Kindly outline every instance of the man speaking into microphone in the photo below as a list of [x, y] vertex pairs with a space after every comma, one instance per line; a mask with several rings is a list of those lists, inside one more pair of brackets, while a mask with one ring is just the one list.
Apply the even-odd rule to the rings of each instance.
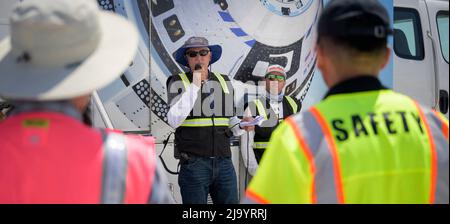
[[[175, 129], [175, 146], [180, 156], [181, 165], [178, 180], [184, 204], [206, 204], [209, 193], [214, 204], [238, 204], [237, 179], [231, 158], [230, 143], [230, 137], [242, 135], [245, 131], [253, 130], [255, 127], [240, 127], [240, 121], [235, 115], [233, 88], [228, 76], [210, 71], [209, 67], [220, 59], [222, 52], [221, 45], [210, 45], [207, 39], [203, 37], [190, 37], [176, 53], [176, 61], [190, 70], [185, 73], [175, 74], [168, 80], [168, 101], [170, 105], [170, 109], [167, 115], [169, 124]], [[251, 118], [247, 118], [243, 121], [253, 120]]]

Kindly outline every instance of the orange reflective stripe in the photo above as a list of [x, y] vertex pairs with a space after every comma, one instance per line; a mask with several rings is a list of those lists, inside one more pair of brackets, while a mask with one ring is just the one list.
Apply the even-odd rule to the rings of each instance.
[[255, 201], [256, 203], [263, 204], [270, 204], [268, 200], [265, 199], [261, 196], [254, 192], [250, 189], [247, 189], [246, 193], [246, 197], [251, 200]]
[[442, 129], [443, 135], [447, 138], [445, 139], [449, 140], [449, 127], [447, 123], [442, 117], [442, 115], [438, 112], [434, 110], [432, 110], [438, 118], [442, 123]]
[[293, 130], [297, 139], [301, 149], [305, 156], [306, 156], [309, 163], [309, 169], [312, 177], [311, 192], [311, 203], [316, 204], [317, 202], [317, 198], [315, 190], [315, 167], [314, 158], [312, 153], [305, 141], [303, 136], [300, 131], [295, 121], [292, 117], [290, 117], [285, 120], [287, 123]]
[[431, 176], [431, 182], [430, 187], [431, 185], [430, 194], [430, 199], [429, 203], [434, 205], [436, 189], [437, 171], [437, 154], [435, 146], [434, 140], [432, 137], [431, 130], [428, 122], [423, 111], [418, 103], [414, 101], [414, 103], [425, 126], [430, 145], [431, 155], [431, 167], [432, 171]]
[[318, 122], [322, 130], [325, 135], [325, 138], [329, 147], [333, 160], [335, 176], [335, 180], [338, 203], [343, 204], [345, 203], [345, 200], [343, 192], [342, 176], [341, 171], [341, 167], [339, 158], [336, 146], [330, 130], [325, 119], [320, 113], [318, 109], [314, 107], [313, 106], [310, 110], [311, 112]]

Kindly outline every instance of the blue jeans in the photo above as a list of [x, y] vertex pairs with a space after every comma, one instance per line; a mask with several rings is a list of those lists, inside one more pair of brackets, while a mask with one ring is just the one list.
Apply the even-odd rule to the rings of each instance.
[[181, 192], [182, 199], [184, 204], [207, 204], [208, 192], [212, 199], [214, 204], [238, 204], [237, 179], [233, 164], [231, 158], [208, 158], [193, 156], [191, 155], [189, 159], [182, 161], [178, 180]]

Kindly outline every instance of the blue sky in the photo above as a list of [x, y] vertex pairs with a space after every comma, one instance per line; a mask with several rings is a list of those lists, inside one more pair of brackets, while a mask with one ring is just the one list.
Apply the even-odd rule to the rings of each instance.
[[[305, 109], [306, 109], [315, 104], [321, 100], [328, 90], [322, 78], [322, 76], [319, 70], [317, 70], [314, 76], [312, 84], [303, 104]], [[380, 78], [383, 84], [391, 89], [393, 86], [393, 59], [391, 56], [391, 61], [386, 67], [380, 74]], [[389, 14], [391, 18], [391, 24], [393, 20], [393, 0], [379, 0], [388, 10]], [[389, 42], [390, 47], [394, 46], [393, 45], [393, 39], [390, 37]], [[324, 0], [325, 5], [330, 0]]]

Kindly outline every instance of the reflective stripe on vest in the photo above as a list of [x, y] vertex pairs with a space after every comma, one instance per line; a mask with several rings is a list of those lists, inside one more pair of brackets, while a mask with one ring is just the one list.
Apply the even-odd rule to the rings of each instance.
[[256, 99], [254, 102], [257, 108], [259, 114], [264, 117], [265, 120], [268, 120], [268, 117], [265, 109], [262, 103], [259, 99]]
[[225, 94], [229, 94], [230, 92], [227, 85], [225, 80], [224, 79], [221, 75], [217, 73], [213, 73], [219, 81], [223, 91], [224, 91]]
[[430, 154], [431, 171], [430, 186], [429, 203], [432, 204], [435, 202], [436, 187], [437, 177], [437, 155], [435, 143], [430, 127], [430, 125], [422, 109], [418, 103], [414, 102], [416, 106], [422, 121], [424, 124], [427, 136], [429, 140]]
[[190, 82], [185, 73], [180, 73], [179, 75], [182, 80], [183, 84], [185, 88], [185, 89], [189, 89], [188, 88], [190, 84]]
[[298, 112], [298, 106], [296, 102], [289, 96], [285, 96], [293, 111], [293, 115], [294, 114]]
[[[449, 142], [448, 135], [448, 121], [445, 116], [438, 112], [433, 110], [429, 110], [425, 108], [424, 110], [426, 118], [428, 121], [429, 128], [431, 132], [431, 138], [433, 138], [436, 151], [437, 158], [449, 158], [449, 153], [448, 146]], [[444, 163], [437, 161], [436, 169], [437, 167], [436, 184], [435, 193], [433, 197], [435, 204], [449, 204], [449, 187], [448, 183], [449, 175], [449, 166], [448, 162]]]
[[101, 204], [120, 204], [124, 202], [124, 197], [126, 189], [127, 170], [128, 164], [127, 151], [127, 147], [125, 141], [125, 136], [119, 134], [113, 133], [106, 134], [102, 130], [102, 134], [104, 138], [104, 142], [103, 146], [104, 152], [103, 175], [102, 182], [102, 187]]
[[[333, 204], [344, 203], [344, 199], [341, 191], [342, 187], [339, 179], [340, 173], [336, 172], [336, 166], [337, 162], [334, 155], [334, 151], [333, 147], [335, 148], [332, 138], [327, 129], [326, 126], [322, 125], [318, 118], [316, 117], [321, 115], [314, 114], [313, 109], [312, 110], [305, 112], [302, 117], [298, 116], [294, 116], [287, 119], [286, 122], [291, 128], [295, 134], [299, 145], [307, 159], [309, 164], [309, 168], [312, 178], [310, 199], [310, 203]], [[319, 173], [316, 172], [316, 167], [319, 163], [321, 168]], [[321, 156], [319, 160], [317, 157], [319, 152]], [[307, 138], [303, 137], [306, 133]]]
[[[223, 91], [225, 94], [229, 94], [230, 92], [225, 80], [224, 79], [219, 73], [213, 73], [217, 79], [218, 79]], [[189, 79], [188, 78], [185, 73], [180, 73], [179, 75], [183, 82], [183, 84], [186, 90], [189, 87], [190, 83]]]
[[442, 133], [448, 142], [449, 140], [449, 123], [446, 117], [442, 114], [434, 110], [432, 112], [435, 114], [439, 121], [437, 122], [442, 124], [440, 130], [441, 128]]
[[[328, 178], [327, 182], [334, 183], [335, 185], [335, 194], [336, 202], [340, 204], [345, 203], [345, 199], [343, 189], [342, 177], [341, 164], [338, 151], [330, 129], [327, 124], [325, 119], [316, 108], [311, 108], [311, 112], [314, 117], [316, 121], [319, 125], [324, 137], [327, 144], [327, 149], [328, 155], [332, 162], [329, 167], [334, 169], [330, 174], [333, 173], [334, 177], [333, 176], [334, 181], [329, 180]], [[325, 200], [333, 199], [333, 197], [326, 197], [322, 199]]]
[[228, 127], [229, 125], [229, 118], [201, 118], [197, 119], [186, 119], [181, 126], [182, 127], [210, 127], [214, 126], [219, 127]]
[[255, 149], [263, 149], [267, 148], [268, 144], [268, 142], [254, 142], [253, 147]]
[[247, 188], [246, 192], [245, 193], [246, 198], [243, 200], [243, 204], [270, 204], [270, 201], [262, 197], [257, 193], [252, 190], [251, 188]]

